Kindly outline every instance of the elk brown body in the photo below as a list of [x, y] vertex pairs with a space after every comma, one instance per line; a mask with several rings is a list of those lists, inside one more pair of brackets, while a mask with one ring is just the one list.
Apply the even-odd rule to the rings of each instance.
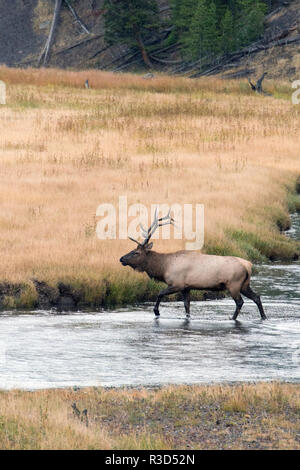
[[242, 294], [255, 302], [259, 310], [262, 319], [266, 319], [260, 297], [252, 291], [250, 284], [252, 265], [249, 261], [237, 257], [229, 256], [206, 255], [196, 251], [181, 251], [165, 254], [156, 252], [151, 250], [153, 244], [149, 240], [157, 227], [165, 224], [160, 222], [167, 219], [171, 224], [173, 220], [169, 215], [158, 220], [155, 215], [155, 219], [148, 231], [144, 231], [145, 239], [143, 243], [136, 242], [138, 247], [119, 259], [123, 266], [129, 266], [138, 271], [147, 273], [149, 277], [166, 283], [168, 287], [159, 293], [154, 309], [155, 316], [159, 316], [159, 304], [164, 296], [178, 292], [182, 292], [186, 314], [190, 315], [190, 290], [208, 290], [217, 291], [227, 289], [237, 305], [232, 320], [236, 319], [243, 305]]

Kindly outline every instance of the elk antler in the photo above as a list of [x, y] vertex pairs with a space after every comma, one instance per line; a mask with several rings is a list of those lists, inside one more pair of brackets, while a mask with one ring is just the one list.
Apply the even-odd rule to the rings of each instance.
[[132, 241], [136, 243], [140, 246], [141, 244], [135, 239], [129, 236], [127, 237]]
[[142, 234], [144, 238], [144, 241], [139, 245], [143, 246], [146, 246], [154, 233], [158, 227], [169, 224], [174, 225], [174, 219], [170, 216], [171, 208], [169, 211], [167, 215], [163, 217], [159, 218], [157, 216], [157, 209], [156, 207], [154, 216], [154, 220], [148, 229], [146, 231], [140, 223], [140, 226], [142, 230]]

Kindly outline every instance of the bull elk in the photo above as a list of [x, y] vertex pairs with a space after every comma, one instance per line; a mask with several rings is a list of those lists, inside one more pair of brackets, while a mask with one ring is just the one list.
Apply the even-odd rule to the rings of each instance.
[[120, 258], [121, 265], [130, 267], [140, 272], [146, 272], [149, 277], [166, 283], [168, 287], [162, 290], [158, 295], [154, 310], [155, 315], [159, 316], [159, 306], [163, 296], [182, 291], [186, 316], [190, 316], [190, 290], [205, 290], [218, 291], [227, 289], [235, 302], [236, 308], [232, 319], [236, 320], [244, 303], [241, 294], [252, 300], [257, 305], [262, 319], [266, 318], [260, 298], [250, 287], [250, 281], [252, 264], [248, 261], [238, 257], [228, 256], [207, 255], [196, 251], [180, 251], [173, 253], [159, 253], [151, 250], [153, 245], [151, 238], [157, 228], [167, 224], [174, 224], [174, 219], [170, 216], [170, 212], [164, 217], [158, 218], [156, 209], [153, 224], [146, 230], [141, 226], [144, 239], [141, 243], [130, 237], [129, 238], [137, 244], [137, 248]]

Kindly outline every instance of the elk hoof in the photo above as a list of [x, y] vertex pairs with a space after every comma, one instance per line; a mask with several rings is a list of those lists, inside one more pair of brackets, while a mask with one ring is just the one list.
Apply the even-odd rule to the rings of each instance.
[[155, 316], [158, 316], [156, 317], [160, 316], [159, 310], [155, 308], [154, 309]]

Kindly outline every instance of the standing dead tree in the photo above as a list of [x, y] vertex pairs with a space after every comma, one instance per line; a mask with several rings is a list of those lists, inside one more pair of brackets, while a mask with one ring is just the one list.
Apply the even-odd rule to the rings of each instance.
[[55, 7], [50, 30], [46, 43], [42, 52], [39, 58], [38, 65], [39, 67], [43, 62], [43, 65], [46, 65], [48, 60], [49, 55], [54, 38], [57, 25], [61, 8], [62, 6], [62, 0], [55, 0]]
[[264, 79], [267, 74], [267, 72], [264, 72], [261, 77], [257, 80], [256, 84], [252, 83], [250, 78], [248, 76], [248, 81], [252, 90], [252, 91], [263, 94], [269, 96], [271, 96], [271, 94], [263, 90], [262, 85], [262, 83]]
[[61, 9], [64, 2], [69, 9], [76, 21], [87, 35], [91, 33], [81, 20], [77, 13], [68, 0], [55, 0], [55, 4], [53, 16], [50, 31], [45, 45], [39, 58], [38, 62], [38, 66], [47, 64], [49, 56], [54, 39], [57, 26]]

